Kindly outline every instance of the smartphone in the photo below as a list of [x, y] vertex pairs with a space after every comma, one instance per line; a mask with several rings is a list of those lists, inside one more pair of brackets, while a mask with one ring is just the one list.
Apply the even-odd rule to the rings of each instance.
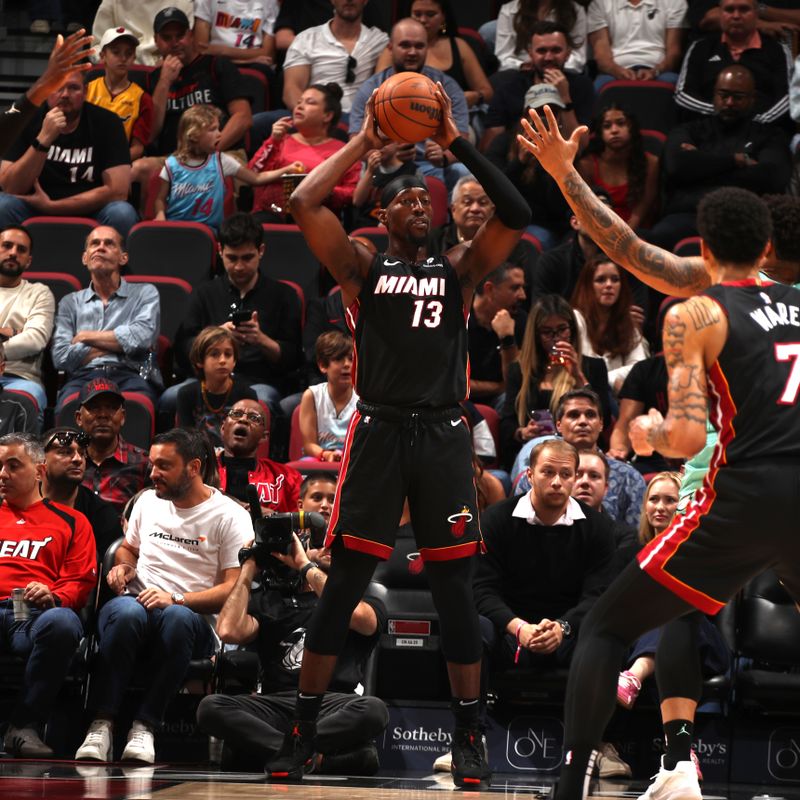
[[230, 318], [234, 325], [238, 326], [251, 320], [253, 312], [248, 310], [237, 310], [232, 312]]
[[551, 412], [546, 409], [542, 410], [532, 410], [530, 413], [530, 418], [537, 424], [538, 428], [537, 434], [542, 436], [555, 434], [556, 430], [553, 418]]

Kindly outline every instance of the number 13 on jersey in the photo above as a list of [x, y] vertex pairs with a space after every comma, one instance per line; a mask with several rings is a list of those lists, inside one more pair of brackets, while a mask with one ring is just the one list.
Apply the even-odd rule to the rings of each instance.
[[422, 300], [418, 300], [414, 302], [414, 312], [412, 322], [412, 327], [417, 328], [422, 324], [429, 328], [433, 328], [438, 327], [441, 321], [441, 316], [443, 308], [442, 302], [435, 300], [428, 301]]

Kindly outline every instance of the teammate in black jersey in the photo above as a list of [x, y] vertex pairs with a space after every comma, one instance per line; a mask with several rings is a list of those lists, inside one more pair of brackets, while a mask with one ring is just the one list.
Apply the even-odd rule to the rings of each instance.
[[367, 105], [363, 129], [341, 150], [310, 173], [290, 199], [291, 212], [316, 257], [330, 270], [342, 288], [342, 300], [355, 341], [355, 384], [361, 400], [349, 430], [343, 454], [341, 477], [327, 539], [334, 555], [328, 582], [309, 629], [299, 683], [297, 720], [280, 753], [265, 766], [270, 779], [298, 779], [313, 752], [314, 723], [353, 609], [360, 599], [379, 560], [389, 557], [406, 496], [440, 621], [443, 648], [451, 683], [455, 728], [453, 740], [453, 776], [457, 785], [477, 786], [490, 780], [478, 723], [481, 640], [472, 591], [472, 557], [481, 547], [477, 504], [472, 472], [470, 435], [458, 406], [468, 390], [467, 321], [475, 288], [486, 275], [506, 260], [530, 219], [529, 207], [510, 182], [458, 134], [447, 95], [439, 84], [437, 91], [445, 113], [434, 141], [468, 166], [496, 206], [495, 214], [482, 226], [468, 247], [461, 245], [442, 257], [427, 258], [425, 246], [431, 223], [431, 199], [424, 182], [413, 176], [398, 177], [383, 190], [381, 217], [390, 239], [386, 253], [377, 256], [349, 240], [337, 217], [323, 203], [343, 173], [371, 150], [385, 145], [374, 124], [373, 97]]
[[[647, 546], [598, 601], [584, 623], [570, 674], [565, 711], [565, 760], [556, 796], [560, 800], [575, 800], [586, 795], [596, 746], [614, 708], [617, 672], [628, 644], [641, 634], [695, 608], [715, 614], [743, 584], [771, 566], [794, 598], [800, 599], [800, 542], [786, 524], [798, 514], [797, 482], [800, 471], [800, 331], [800, 291], [759, 279], [758, 270], [770, 248], [771, 224], [769, 210], [757, 196], [740, 189], [720, 189], [706, 196], [698, 208], [697, 225], [703, 239], [700, 258], [682, 259], [640, 240], [622, 220], [594, 199], [572, 164], [583, 129], [579, 127], [567, 142], [559, 135], [551, 110], [545, 106], [546, 123], [533, 112], [520, 141], [554, 178], [590, 236], [615, 260], [660, 290], [703, 293], [669, 310], [664, 329], [664, 348], [669, 374], [669, 411], [665, 420], [656, 411], [631, 423], [631, 440], [637, 453], [648, 454], [654, 449], [673, 457], [690, 457], [704, 446], [707, 415], [720, 434], [705, 482], [683, 515]], [[680, 657], [656, 664], [661, 696], [685, 700], [687, 713], [692, 713], [701, 689], [700, 668]], [[700, 798], [695, 771], [688, 754], [672, 768], [663, 767], [645, 797]], [[668, 734], [678, 738], [688, 731], [675, 730]]]

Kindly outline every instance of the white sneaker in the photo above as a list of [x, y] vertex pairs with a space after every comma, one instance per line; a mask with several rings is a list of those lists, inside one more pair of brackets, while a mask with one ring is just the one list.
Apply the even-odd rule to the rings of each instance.
[[109, 720], [101, 719], [95, 719], [90, 725], [85, 740], [75, 754], [75, 759], [107, 762], [112, 760], [112, 724]]
[[632, 771], [630, 767], [620, 756], [613, 744], [606, 742], [602, 742], [598, 751], [596, 762], [596, 767], [600, 778], [622, 777], [628, 778], [632, 777]]
[[695, 766], [691, 760], [678, 762], [673, 770], [664, 769], [662, 755], [661, 767], [655, 778], [654, 782], [649, 786], [645, 793], [640, 796], [639, 800], [702, 800], [702, 795], [699, 785]]
[[139, 721], [134, 721], [128, 734], [127, 743], [121, 757], [122, 761], [139, 761], [144, 763], [151, 764], [155, 762], [154, 743], [154, 736], [151, 730], [143, 723]]
[[448, 751], [436, 759], [433, 766], [434, 772], [442, 772], [451, 773], [452, 759], [452, 753]]

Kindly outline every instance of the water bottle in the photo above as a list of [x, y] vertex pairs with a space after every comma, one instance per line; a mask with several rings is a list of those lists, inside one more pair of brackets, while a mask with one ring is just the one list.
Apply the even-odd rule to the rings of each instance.
[[150, 380], [155, 370], [155, 353], [151, 350], [146, 355], [139, 368], [139, 375], [143, 380], [148, 381]]

